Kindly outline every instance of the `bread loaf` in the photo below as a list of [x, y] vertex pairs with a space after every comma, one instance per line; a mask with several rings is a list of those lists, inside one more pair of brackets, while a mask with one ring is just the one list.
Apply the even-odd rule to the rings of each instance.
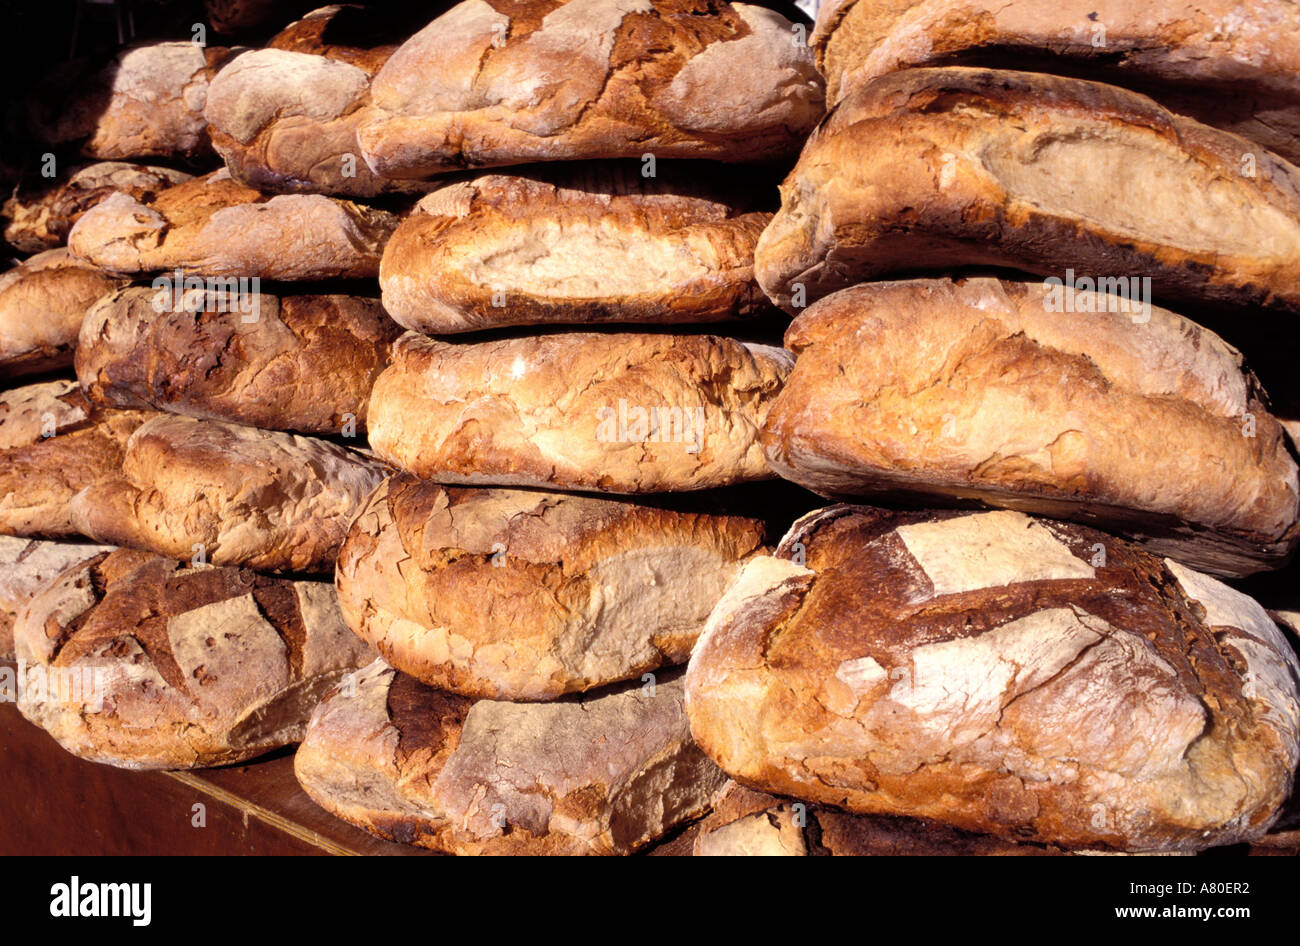
[[73, 257], [62, 247], [37, 254], [0, 275], [0, 381], [70, 366], [73, 362], [73, 352], [82, 320], [88, 307], [106, 293], [123, 286], [125, 282]]
[[423, 477], [446, 483], [540, 486], [625, 493], [658, 492], [698, 489], [772, 477], [757, 439], [765, 413], [791, 363], [787, 351], [711, 336], [569, 333], [452, 345], [409, 332], [395, 342], [391, 365], [379, 376], [372, 391], [368, 417], [371, 446], [381, 458]]
[[52, 381], [0, 392], [0, 534], [33, 537], [71, 537], [78, 533], [70, 517], [70, 501], [79, 490], [120, 468], [127, 439], [140, 424], [155, 415], [151, 412], [104, 410], [91, 405], [72, 381]]
[[1300, 313], [1300, 169], [1242, 139], [1175, 115], [1141, 95], [1099, 83], [1029, 73], [957, 67], [896, 72], [855, 88], [816, 131], [782, 188], [782, 208], [758, 241], [755, 266], [759, 282], [774, 300], [791, 312], [837, 289], [906, 269], [951, 269], [967, 265], [1010, 267], [1054, 278], [1149, 280], [1153, 297], [1167, 303], [1270, 307]]
[[702, 813], [725, 778], [691, 741], [684, 711], [681, 674], [664, 675], [652, 689], [635, 683], [549, 704], [476, 701], [432, 689], [378, 661], [349, 677], [317, 707], [295, 759], [295, 773], [306, 792], [327, 811], [381, 837], [457, 854], [604, 855], [634, 852]]
[[446, 488], [400, 473], [378, 487], [358, 514], [340, 551], [335, 575], [340, 601], [347, 623], [393, 666], [432, 686], [471, 697], [537, 701], [598, 687], [686, 661], [705, 618], [746, 559], [762, 549], [764, 529], [758, 520], [703, 512], [696, 513], [594, 497], [514, 489]]
[[276, 571], [329, 572], [352, 516], [385, 474], [383, 465], [355, 451], [308, 437], [174, 415], [161, 415], [142, 424], [127, 441], [119, 472], [103, 476], [79, 492], [70, 504], [70, 516], [78, 531], [101, 542], [147, 550], [174, 558]]
[[0, 535], [0, 660], [14, 660], [13, 627], [19, 611], [34, 595], [66, 569], [102, 553], [112, 551], [111, 547], [77, 542], [52, 542]]
[[48, 146], [77, 145], [84, 156], [106, 160], [163, 157], [199, 161], [212, 155], [202, 112], [211, 78], [231, 54], [229, 49], [186, 41], [144, 43], [123, 50], [102, 67], [85, 60], [66, 64], [45, 80], [29, 102], [28, 114], [34, 139]]
[[83, 323], [76, 363], [80, 383], [92, 402], [119, 407], [151, 407], [196, 417], [237, 422], [257, 427], [355, 436], [364, 433], [367, 400], [375, 378], [388, 362], [389, 347], [401, 330], [376, 300], [344, 295], [278, 295], [258, 292], [235, 298], [193, 289], [178, 295], [167, 289], [136, 287], [108, 295], [90, 308]]
[[977, 278], [871, 283], [837, 292], [810, 307], [791, 324], [785, 343], [799, 358], [767, 416], [762, 439], [775, 471], [822, 495], [964, 499], [1084, 521], [1142, 539], [1153, 550], [1215, 573], [1238, 576], [1284, 563], [1300, 535], [1300, 482], [1281, 427], [1268, 412], [1254, 378], [1243, 371], [1241, 355], [1210, 332], [1156, 305], [1120, 312], [1122, 300], [1093, 292], [1074, 292], [1070, 311], [1054, 311], [1053, 289], [1040, 283]]
[[15, 631], [18, 656], [28, 681], [19, 694], [19, 710], [75, 756], [130, 769], [186, 769], [239, 762], [298, 741], [317, 701], [347, 672], [373, 657], [343, 624], [329, 583], [270, 578], [244, 569], [196, 567], [142, 552], [117, 549], [68, 570], [30, 602], [20, 616]]
[[235, 182], [224, 169], [165, 190], [147, 205], [124, 194], [115, 194], [84, 214], [68, 235], [71, 253], [113, 273], [130, 274], [177, 270], [221, 277], [245, 277], [289, 281], [336, 278], [363, 278], [377, 276], [382, 247], [398, 220], [386, 211], [320, 195], [300, 194], [269, 196]]
[[1013, 843], [993, 836], [974, 834], [931, 822], [914, 819], [872, 815], [853, 815], [827, 806], [811, 805], [762, 793], [729, 781], [714, 800], [712, 812], [702, 821], [692, 843], [693, 856], [1036, 856], [1064, 854], [1058, 847]]
[[1129, 851], [1194, 850], [1263, 836], [1290, 790], [1300, 747], [1300, 662], [1271, 620], [1253, 600], [1211, 578], [1086, 527], [1031, 519], [1020, 513], [900, 513], [836, 505], [797, 521], [773, 557], [756, 557], [717, 605], [692, 655], [687, 676], [688, 711], [697, 741], [725, 771], [749, 786], [855, 812], [927, 818], [964, 830], [1065, 847]]
[[1093, 79], [1130, 88], [1156, 99], [1171, 110], [1249, 139], [1295, 163], [1300, 163], [1300, 9], [1290, 0], [1069, 0], [1048, 5], [1036, 0], [838, 0], [821, 5], [812, 39], [820, 71], [826, 76], [828, 103], [838, 102], [849, 88], [884, 74], [907, 68], [953, 65], [1008, 67]]
[[376, 75], [371, 87], [373, 105], [357, 130], [358, 141], [371, 168], [385, 178], [418, 178], [468, 167], [488, 167], [542, 161], [616, 157], [699, 158], [728, 161], [769, 161], [792, 157], [823, 111], [824, 90], [809, 48], [788, 20], [770, 9], [718, 0], [567, 0], [466, 0], [443, 14], [401, 46]]
[[511, 325], [710, 322], [772, 309], [753, 277], [753, 249], [771, 214], [754, 210], [757, 181], [733, 175], [731, 181], [697, 163], [666, 164], [654, 178], [643, 178], [637, 164], [578, 165], [512, 175], [490, 174], [446, 185], [425, 197], [398, 227], [385, 249], [379, 275], [386, 308], [407, 328], [436, 335]]
[[174, 169], [124, 162], [99, 162], [74, 168], [66, 178], [54, 182], [42, 181], [44, 186], [21, 188], [3, 203], [3, 215], [7, 220], [4, 231], [4, 241], [23, 253], [36, 253], [63, 245], [70, 229], [83, 213], [117, 191], [122, 191], [139, 200], [147, 202], [163, 189], [190, 179], [191, 175]]
[[242, 54], [213, 79], [204, 112], [214, 146], [235, 178], [268, 193], [318, 193], [370, 197], [386, 191], [411, 189], [409, 184], [377, 178], [362, 158], [355, 134], [362, 109], [368, 104], [370, 80], [403, 39], [418, 26], [402, 29], [404, 17], [348, 5], [337, 5], [315, 10], [271, 38], [266, 48]]

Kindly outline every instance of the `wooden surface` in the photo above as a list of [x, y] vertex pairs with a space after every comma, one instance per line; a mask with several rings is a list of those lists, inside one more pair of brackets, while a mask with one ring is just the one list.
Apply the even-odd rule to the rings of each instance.
[[[246, 765], [189, 772], [134, 772], [85, 761], [68, 754], [42, 730], [23, 719], [13, 703], [0, 703], [0, 855], [304, 855], [339, 854], [426, 855], [433, 852], [379, 840], [323, 812], [302, 791], [293, 775], [291, 749]], [[195, 804], [203, 806], [205, 826], [195, 826]]]

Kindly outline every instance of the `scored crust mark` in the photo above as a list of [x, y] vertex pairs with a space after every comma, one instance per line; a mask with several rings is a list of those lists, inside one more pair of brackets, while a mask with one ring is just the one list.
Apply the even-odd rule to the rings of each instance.
[[[1268, 413], [1256, 379], [1243, 369], [1241, 355], [1212, 333], [1153, 305], [1139, 325], [1125, 312], [1106, 311], [1105, 296], [1080, 292], [1084, 312], [1049, 312], [1050, 289], [1040, 284], [989, 279], [880, 282], [836, 292], [815, 304], [792, 323], [785, 340], [799, 360], [766, 418], [762, 441], [774, 470], [821, 495], [984, 503], [1085, 521], [1126, 533], [1153, 550], [1220, 574], [1244, 575], [1285, 561], [1300, 534], [1300, 482], [1281, 425]], [[1222, 460], [1208, 469], [1193, 451], [1170, 457], [1162, 432], [1173, 429]], [[862, 346], [862, 337], [910, 343]]]
[[[70, 688], [20, 695], [20, 710], [77, 756], [130, 768], [183, 768], [240, 761], [297, 740], [316, 700], [348, 669], [374, 656], [342, 626], [335, 611], [315, 609], [309, 624], [297, 606], [295, 584], [242, 569], [198, 567], [136, 551], [116, 550], [67, 570], [32, 598], [14, 627], [18, 659], [46, 669], [54, 680], [76, 680]], [[307, 667], [301, 655], [314, 652], [313, 666]]]
[[[1247, 839], [1265, 831], [1290, 787], [1300, 714], [1295, 656], [1255, 632], [1210, 627], [1163, 563], [1128, 544], [1072, 524], [1040, 523], [1095, 572], [1091, 577], [1039, 578], [936, 597], [921, 580], [925, 568], [892, 533], [880, 534], [881, 512], [864, 510], [860, 535], [852, 507], [838, 507], [798, 523], [779, 554], [790, 554], [793, 535], [807, 550], [802, 586], [755, 580], [715, 608], [688, 669], [688, 707], [695, 736], [723, 769], [750, 785], [860, 812], [930, 818], [966, 830], [1075, 848], [1190, 850]], [[922, 522], [961, 523], [961, 513], [888, 513], [897, 528]], [[1089, 558], [1097, 541], [1105, 543], [1105, 562]], [[914, 575], [910, 582], [886, 577], [899, 568]]]
[[[1300, 269], [1300, 170], [1236, 137], [1171, 113], [1144, 96], [1098, 83], [1015, 71], [947, 68], [909, 70], [877, 79], [854, 90], [817, 130], [782, 188], [783, 207], [761, 237], [755, 261], [758, 279], [773, 300], [792, 313], [796, 284], [804, 287], [807, 303], [846, 286], [926, 261], [928, 266], [997, 265], [1063, 278], [1068, 269], [1092, 276], [1149, 275], [1154, 294], [1174, 302], [1211, 303], [1300, 311], [1296, 274]], [[1242, 155], [1257, 152], [1253, 176], [1242, 174]]]
[[[385, 178], [417, 178], [461, 168], [580, 158], [637, 157], [648, 151], [663, 157], [702, 157], [734, 161], [760, 161], [789, 156], [822, 113], [823, 91], [808, 48], [790, 42], [790, 23], [771, 10], [723, 3], [688, 4], [677, 0], [576, 0], [563, 4], [528, 2], [462, 2], [418, 33], [394, 53], [373, 81], [372, 102], [357, 136], [370, 167]], [[565, 64], [559, 75], [551, 66]]]

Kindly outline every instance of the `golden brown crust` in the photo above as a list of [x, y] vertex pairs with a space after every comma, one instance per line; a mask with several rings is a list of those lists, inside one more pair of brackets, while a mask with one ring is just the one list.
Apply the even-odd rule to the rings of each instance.
[[703, 165], [664, 165], [654, 178], [643, 178], [639, 166], [593, 163], [514, 175], [488, 174], [442, 187], [422, 200], [402, 222], [387, 245], [379, 274], [386, 307], [405, 328], [432, 334], [448, 334], [510, 325], [710, 322], [770, 311], [770, 304], [753, 278], [753, 249], [771, 214], [752, 211], [757, 181], [725, 177]]
[[835, 104], [853, 87], [878, 76], [909, 68], [952, 65], [1006, 67], [1087, 78], [1123, 86], [1154, 98], [1173, 111], [1248, 138], [1294, 163], [1300, 163], [1300, 10], [1288, 0], [1168, 0], [1156, 3], [1127, 0], [1068, 0], [1047, 5], [1037, 0], [841, 0], [822, 5], [811, 41], [827, 84], [828, 103]]
[[290, 280], [376, 277], [384, 244], [398, 220], [386, 211], [316, 194], [291, 194], [271, 197], [234, 181], [224, 169], [165, 190], [146, 205], [125, 194], [115, 194], [84, 214], [68, 235], [71, 253], [114, 273], [131, 274], [176, 269], [213, 276]]
[[18, 708], [74, 754], [96, 761], [135, 769], [204, 767], [241, 761], [299, 740], [315, 702], [346, 673], [372, 659], [371, 651], [345, 628], [329, 583], [286, 581], [235, 568], [193, 567], [146, 553], [116, 549], [66, 571], [29, 603], [14, 629], [18, 655], [29, 670], [45, 676], [45, 689], [24, 688]]
[[782, 188], [782, 208], [760, 239], [755, 261], [759, 283], [788, 312], [838, 289], [903, 269], [996, 265], [1064, 279], [1070, 271], [1093, 278], [1150, 276], [1154, 296], [1177, 302], [1300, 309], [1300, 170], [1246, 141], [1170, 113], [1144, 96], [1098, 83], [1028, 73], [957, 67], [896, 72], [856, 88], [817, 130]]
[[761, 551], [765, 532], [760, 522], [742, 517], [680, 511], [587, 496], [514, 489], [445, 488], [399, 473], [377, 489], [355, 518], [339, 554], [335, 579], [347, 623], [393, 666], [431, 686], [473, 697], [541, 701], [635, 677], [657, 668], [685, 662], [708, 613], [749, 556]]
[[13, 628], [19, 612], [35, 594], [68, 568], [102, 553], [113, 551], [111, 547], [79, 542], [52, 542], [0, 535], [0, 659], [15, 660]]
[[838, 505], [797, 521], [773, 558], [755, 558], [712, 614], [687, 669], [688, 709], [696, 739], [729, 774], [748, 785], [857, 812], [928, 818], [960, 829], [1071, 848], [1191, 850], [1257, 838], [1267, 830], [1290, 788], [1300, 742], [1300, 663], [1262, 607], [1214, 580], [1083, 526], [1031, 519], [1018, 513], [899, 513]]
[[446, 483], [536, 486], [622, 493], [660, 492], [699, 489], [772, 477], [757, 439], [759, 426], [790, 365], [788, 352], [714, 336], [568, 333], [454, 345], [408, 332], [394, 344], [392, 365], [381, 374], [372, 391], [369, 412], [370, 443], [378, 456], [422, 477]]
[[670, 0], [466, 0], [428, 25], [396, 51], [373, 81], [371, 107], [356, 134], [368, 164], [382, 177], [417, 178], [467, 167], [488, 167], [539, 161], [642, 156], [704, 158], [729, 161], [762, 161], [790, 157], [822, 113], [823, 89], [806, 45], [796, 42], [791, 23], [771, 10], [714, 0], [698, 3]]
[[85, 314], [76, 361], [79, 381], [90, 400], [108, 406], [160, 409], [202, 418], [231, 421], [264, 428], [356, 436], [364, 433], [366, 407], [372, 383], [387, 363], [390, 344], [402, 331], [376, 300], [342, 295], [280, 296], [258, 292], [239, 297], [214, 297], [199, 289], [183, 294], [178, 301], [171, 292], [136, 286], [104, 297]]
[[[763, 436], [769, 462], [782, 475], [826, 496], [874, 495], [968, 500], [1081, 520], [1152, 542], [1151, 548], [1214, 573], [1239, 576], [1284, 563], [1300, 534], [1297, 470], [1278, 422], [1268, 413], [1253, 378], [1243, 372], [1240, 354], [1211, 333], [1157, 306], [1135, 313], [1105, 311], [1107, 296], [1078, 291], [1070, 312], [1051, 311], [1052, 291], [1040, 283], [984, 279], [868, 283], [827, 296], [794, 321], [785, 340], [799, 360], [767, 416]], [[1186, 447], [1171, 451], [1171, 430]]]
[[691, 741], [683, 708], [681, 673], [665, 673], [652, 691], [629, 684], [550, 703], [475, 702], [428, 688], [379, 661], [350, 676], [317, 707], [295, 759], [295, 773], [306, 792], [326, 810], [381, 837], [458, 854], [601, 855], [632, 853], [703, 813], [724, 777]]

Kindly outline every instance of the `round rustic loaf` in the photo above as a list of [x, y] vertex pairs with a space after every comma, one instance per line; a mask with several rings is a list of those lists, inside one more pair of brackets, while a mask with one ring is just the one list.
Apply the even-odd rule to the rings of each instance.
[[1300, 662], [1274, 623], [1255, 601], [1209, 577], [1083, 526], [1033, 519], [1017, 512], [959, 513], [890, 512], [866, 507], [834, 506], [798, 520], [772, 557], [755, 557], [716, 607], [692, 655], [686, 678], [691, 731], [708, 754], [743, 785], [858, 812], [927, 818], [956, 828], [1061, 847], [1129, 851], [1187, 851], [1263, 836], [1290, 790], [1300, 748]]
[[112, 551], [111, 547], [87, 543], [43, 541], [0, 535], [0, 660], [15, 660], [13, 629], [19, 611], [34, 595], [66, 569], [100, 554]]

